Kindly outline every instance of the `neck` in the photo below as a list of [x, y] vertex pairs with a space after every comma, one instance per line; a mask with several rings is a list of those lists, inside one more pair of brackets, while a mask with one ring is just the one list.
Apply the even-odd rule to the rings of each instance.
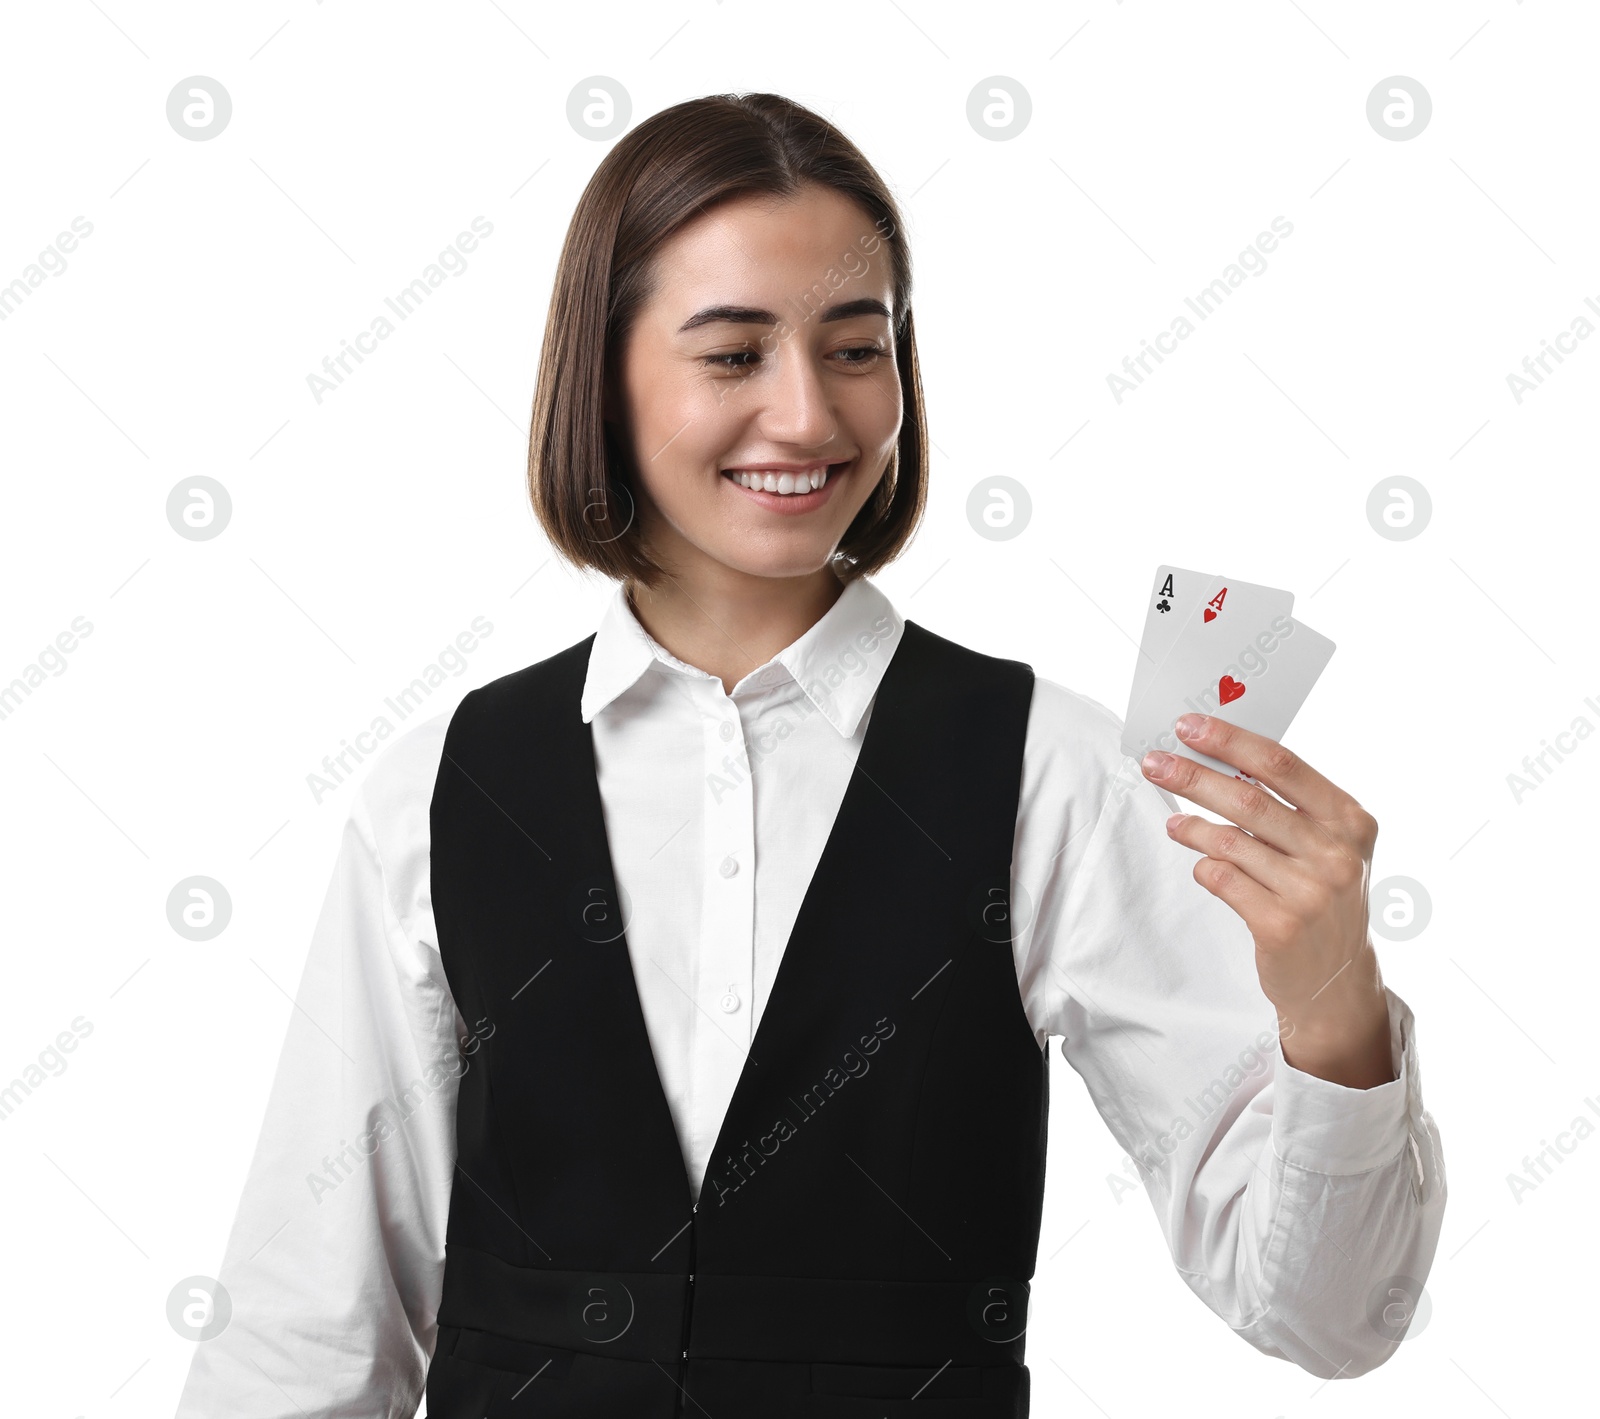
[[679, 577], [664, 577], [654, 589], [635, 583], [629, 587], [629, 601], [639, 622], [656, 641], [677, 658], [718, 677], [727, 693], [749, 672], [766, 663], [816, 624], [843, 592], [843, 584], [828, 567], [799, 577], [753, 577], [722, 567], [690, 583]]

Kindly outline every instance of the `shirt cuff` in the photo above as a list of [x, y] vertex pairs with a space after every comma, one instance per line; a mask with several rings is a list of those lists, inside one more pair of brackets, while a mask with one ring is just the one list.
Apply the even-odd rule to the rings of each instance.
[[1391, 1060], [1397, 1079], [1368, 1089], [1351, 1088], [1297, 1069], [1278, 1053], [1273, 1101], [1272, 1142], [1275, 1155], [1288, 1165], [1321, 1174], [1342, 1175], [1362, 1173], [1391, 1162], [1410, 1142], [1408, 1107], [1416, 1074], [1412, 1012], [1402, 999], [1385, 986], [1390, 1028]]

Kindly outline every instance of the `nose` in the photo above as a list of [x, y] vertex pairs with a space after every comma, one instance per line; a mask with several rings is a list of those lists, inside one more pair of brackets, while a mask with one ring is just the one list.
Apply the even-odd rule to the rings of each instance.
[[750, 391], [762, 402], [757, 425], [762, 436], [772, 442], [819, 449], [834, 442], [838, 424], [829, 400], [823, 367], [804, 348], [798, 335], [779, 342], [777, 349], [767, 359], [770, 376]]

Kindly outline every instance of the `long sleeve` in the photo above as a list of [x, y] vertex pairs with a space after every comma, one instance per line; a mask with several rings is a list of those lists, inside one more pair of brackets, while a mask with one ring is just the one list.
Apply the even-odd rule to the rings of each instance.
[[269, 1419], [414, 1416], [434, 1343], [454, 1151], [454, 1109], [458, 1080], [471, 1061], [456, 1042], [466, 1036], [447, 988], [435, 946], [428, 888], [428, 809], [444, 722], [442, 718], [409, 731], [381, 754], [354, 799], [329, 888], [318, 918], [256, 1149], [218, 1278], [231, 1299], [232, 1319], [215, 1338], [198, 1342], [177, 1419], [243, 1415]]
[[1064, 1036], [1061, 1047], [1129, 1161], [1129, 1188], [1143, 1184], [1180, 1276], [1206, 1305], [1249, 1344], [1325, 1378], [1358, 1376], [1384, 1362], [1398, 1345], [1396, 1320], [1429, 1274], [1442, 1222], [1446, 1186], [1439, 1132], [1423, 1105], [1413, 1016], [1405, 1001], [1387, 989], [1395, 1081], [1367, 1090], [1350, 1089], [1294, 1069], [1280, 1055], [1275, 1012], [1255, 977], [1253, 942], [1241, 918], [1192, 880], [1193, 851], [1167, 837], [1164, 820], [1181, 806], [1119, 753], [1120, 721], [1102, 705], [1048, 681], [1037, 681], [1013, 871], [1023, 920], [1017, 948], [1025, 1003], [1040, 1034]]

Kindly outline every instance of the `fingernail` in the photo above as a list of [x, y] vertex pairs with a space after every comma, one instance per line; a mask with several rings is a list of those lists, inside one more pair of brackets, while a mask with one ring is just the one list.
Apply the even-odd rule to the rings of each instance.
[[1170, 771], [1174, 756], [1164, 751], [1151, 751], [1145, 755], [1142, 764], [1143, 769], [1147, 775], [1157, 778], [1165, 777]]
[[1166, 823], [1166, 830], [1170, 833], [1186, 820], [1188, 814], [1178, 813], [1169, 817]]
[[1186, 713], [1178, 718], [1175, 722], [1175, 727], [1180, 736], [1186, 739], [1192, 739], [1198, 736], [1204, 728], [1205, 722], [1205, 716], [1193, 713]]

